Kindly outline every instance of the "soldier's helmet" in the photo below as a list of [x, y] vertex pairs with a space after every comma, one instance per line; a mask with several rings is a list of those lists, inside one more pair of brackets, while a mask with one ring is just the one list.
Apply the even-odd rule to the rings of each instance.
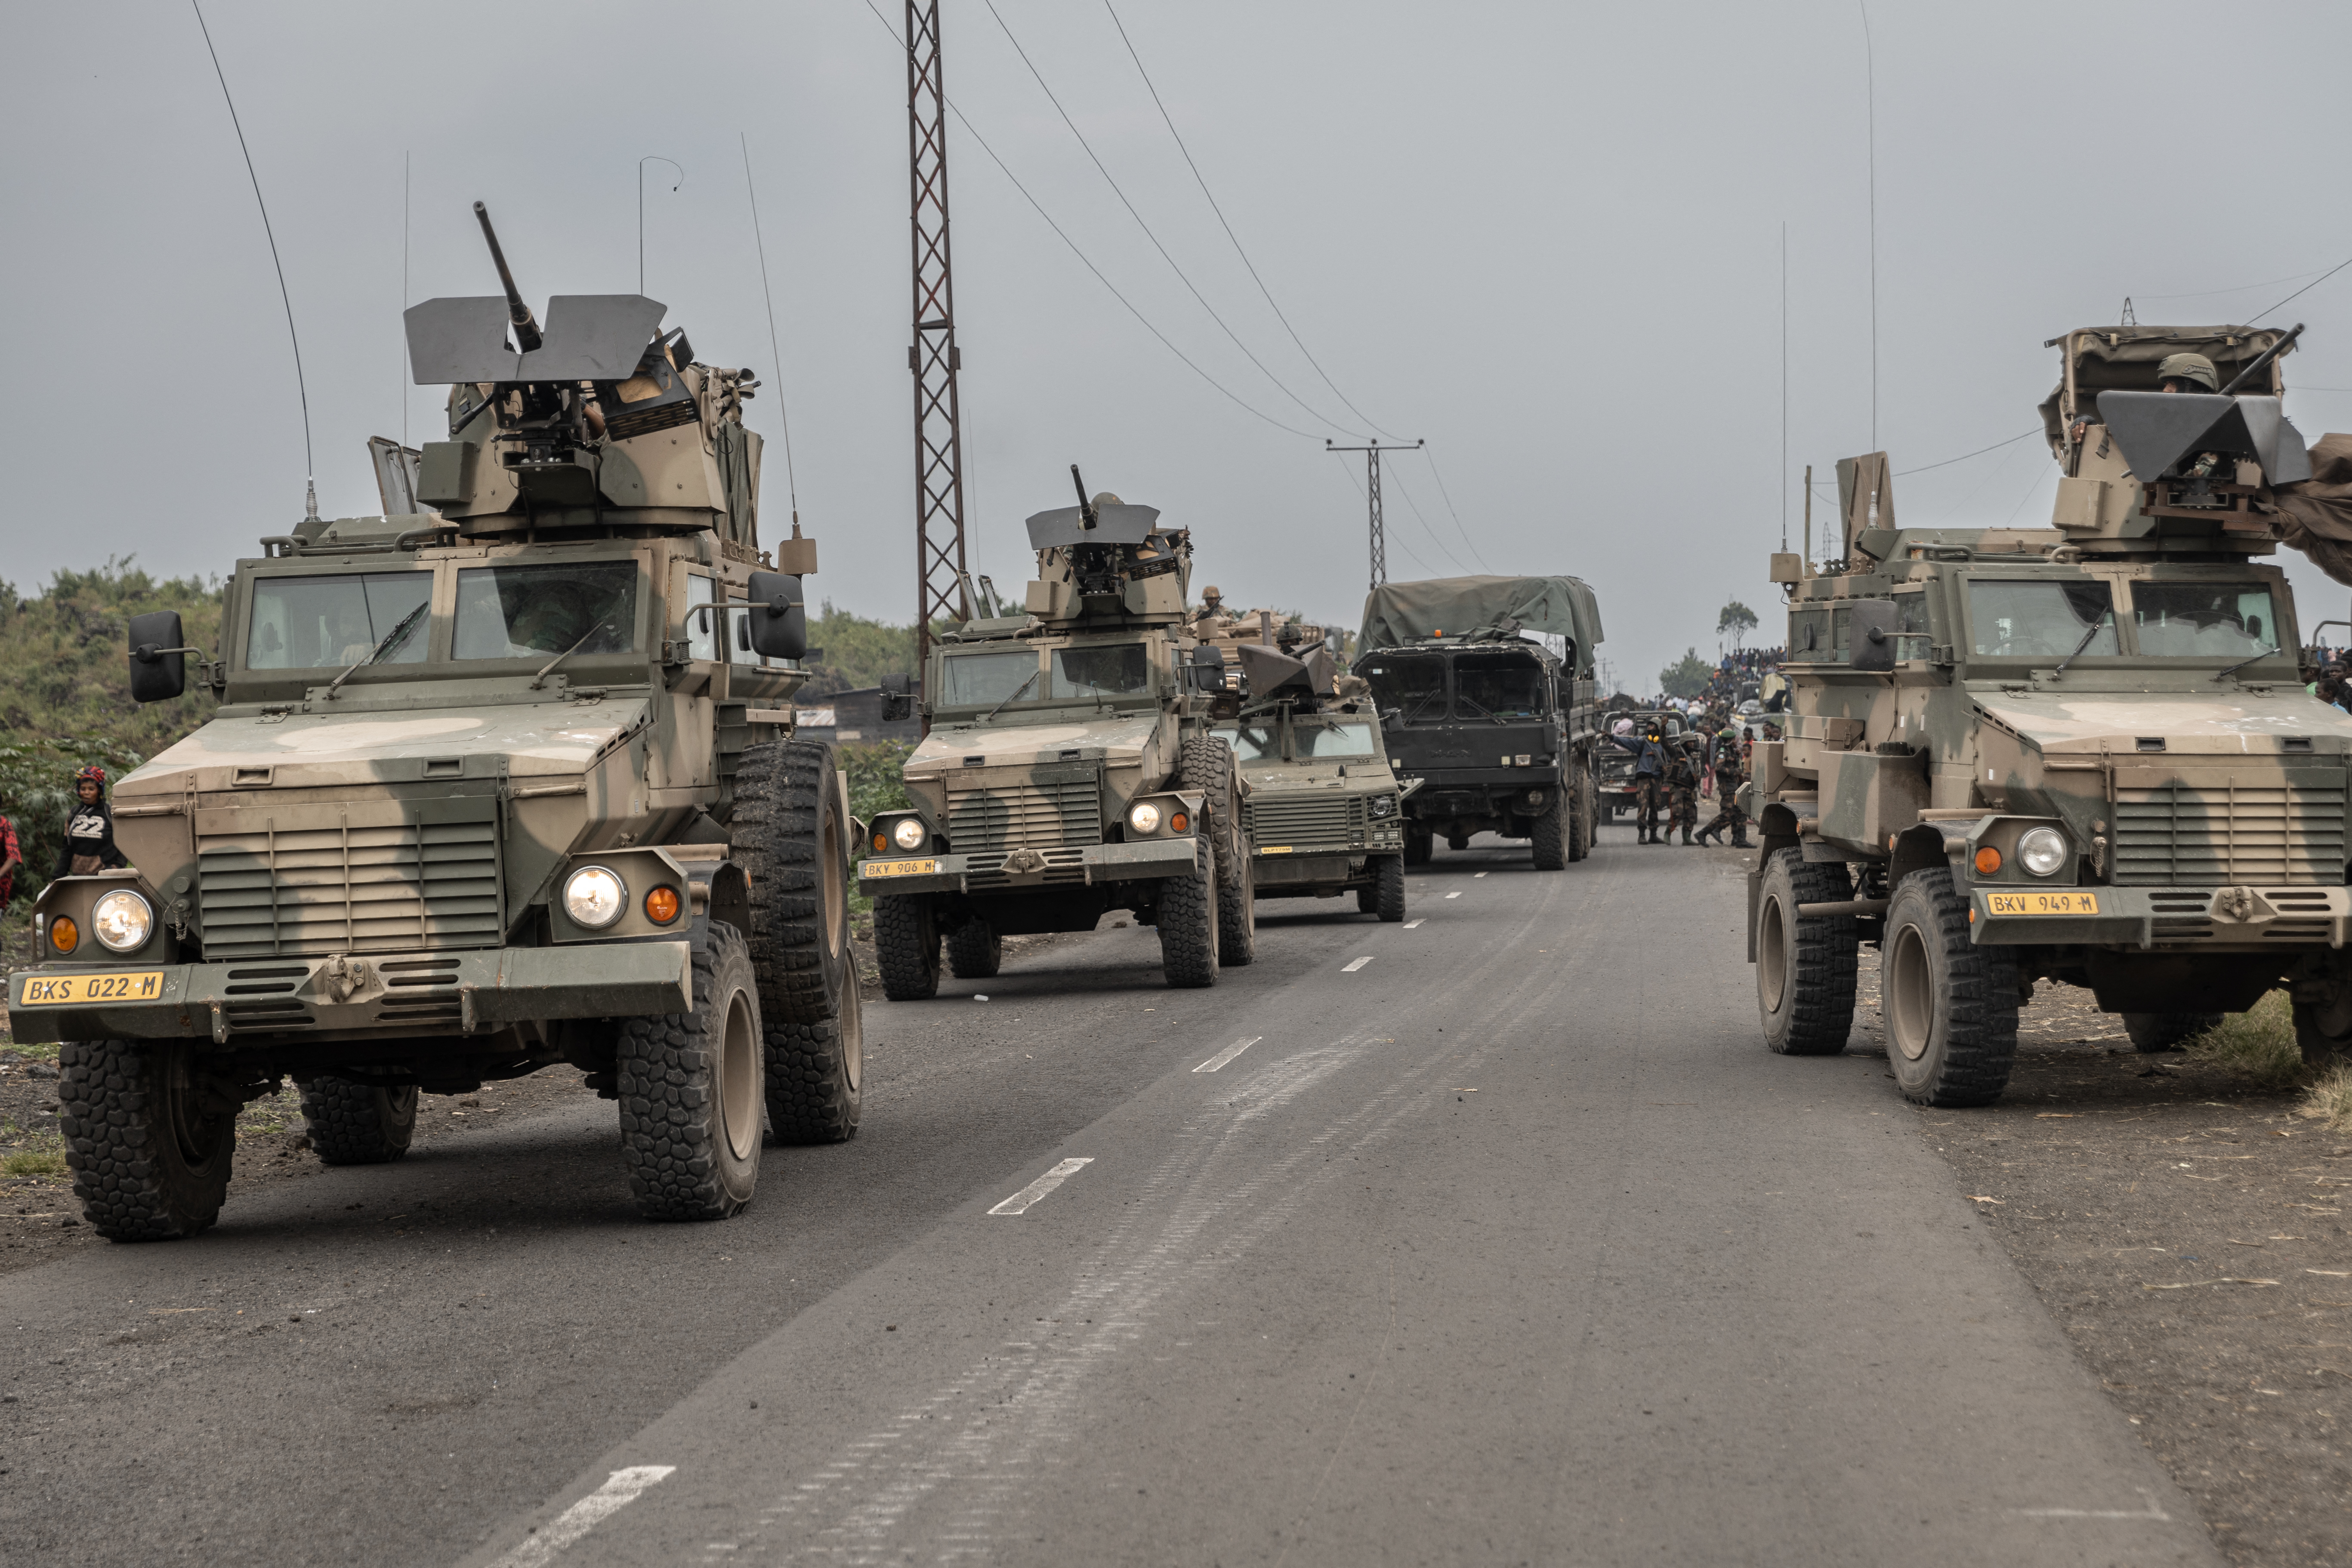
[[1203, 599], [1209, 601], [1218, 601], [1223, 597], [1221, 589], [1213, 584], [1203, 588]]
[[2158, 365], [2158, 381], [2179, 380], [2201, 385], [2207, 392], [2219, 392], [2218, 374], [2210, 360], [2200, 354], [2184, 353], [2168, 356]]

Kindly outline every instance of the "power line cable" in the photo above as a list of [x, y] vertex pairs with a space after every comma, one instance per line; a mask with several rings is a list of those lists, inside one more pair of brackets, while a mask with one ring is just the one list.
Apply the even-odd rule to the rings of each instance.
[[1409, 509], [1431, 539], [1434, 546], [1458, 570], [1465, 574], [1470, 570], [1450, 549], [1429, 522], [1392, 467], [1389, 471], [1391, 480], [1407, 501]]
[[2348, 267], [2352, 267], [2352, 258], [2347, 258], [2347, 261], [2329, 269], [2312, 282], [2300, 289], [2249, 320], [2246, 324], [2250, 326], [2308, 291]]
[[1429, 463], [1449, 513], [1475, 559], [1491, 574], [1493, 568], [1486, 563], [1462, 522], [1451, 499], [1434, 458], [1433, 447], [1424, 440], [1419, 448]]
[[1391, 439], [1401, 439], [1370, 420], [1341, 390], [1312, 354], [1270, 292], [1217, 202], [1167, 109], [1111, 1], [1105, 0], [1106, 7], [1158, 109], [1210, 206], [1259, 290], [1299, 352], [1342, 404], [1371, 430]]
[[2207, 298], [2271, 287], [2285, 283], [2321, 277], [2321, 270], [2309, 272], [2223, 289], [2188, 293], [2156, 295], [2138, 294], [2134, 297], [2140, 300], [2167, 300]]
[[1942, 468], [1997, 450], [2033, 436], [2044, 433], [2042, 426], [2038, 426], [2018, 435], [1969, 453], [1910, 469], [1895, 471], [1891, 477], [1903, 477]]
[[1309, 416], [1345, 434], [1356, 434], [1344, 425], [1327, 416], [1299, 397], [1251, 351], [1191, 280], [1116, 181], [1004, 21], [992, 0], [984, 0], [988, 9], [1065, 123], [1136, 223], [1194, 299], [1241, 352], [1274, 385]]

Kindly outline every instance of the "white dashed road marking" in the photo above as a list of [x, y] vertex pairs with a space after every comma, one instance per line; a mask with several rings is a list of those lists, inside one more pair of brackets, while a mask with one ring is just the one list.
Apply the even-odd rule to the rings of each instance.
[[1482, 870], [1481, 872], [1474, 874], [1474, 879], [1483, 879], [1490, 873]]
[[1446, 892], [1444, 898], [1448, 900], [1456, 899], [1463, 895], [1459, 890]]
[[1061, 1185], [1068, 1177], [1093, 1162], [1093, 1157], [1077, 1157], [1062, 1161], [1037, 1180], [988, 1211], [991, 1216], [1017, 1216]]
[[1194, 1068], [1194, 1072], [1215, 1072], [1232, 1061], [1263, 1037], [1252, 1037], [1239, 1041], [1215, 1055]]
[[1361, 969], [1371, 961], [1370, 955], [1367, 955], [1354, 960], [1343, 966], [1342, 973], [1352, 973]]
[[1424, 923], [1423, 919], [1418, 918], [1412, 921], [1404, 923], [1402, 929], [1408, 930], [1413, 930]]
[[541, 1568], [610, 1515], [633, 1501], [646, 1489], [674, 1472], [675, 1466], [642, 1466], [614, 1470], [601, 1488], [572, 1504], [546, 1527], [496, 1562], [492, 1568]]

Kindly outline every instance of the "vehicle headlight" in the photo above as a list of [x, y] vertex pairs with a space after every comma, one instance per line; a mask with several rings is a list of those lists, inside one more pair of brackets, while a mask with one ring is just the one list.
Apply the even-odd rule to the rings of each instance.
[[601, 929], [614, 923], [625, 910], [628, 890], [616, 873], [601, 866], [588, 866], [574, 871], [565, 881], [562, 897], [567, 916], [577, 924], [587, 929]]
[[93, 932], [103, 946], [116, 952], [131, 952], [145, 944], [152, 931], [153, 915], [150, 903], [138, 894], [122, 889], [104, 894], [95, 904], [91, 918]]
[[1397, 799], [1392, 796], [1375, 796], [1370, 804], [1370, 816], [1374, 818], [1383, 818], [1393, 815], [1397, 808]]
[[1139, 802], [1132, 805], [1128, 815], [1129, 825], [1137, 833], [1148, 835], [1157, 832], [1160, 825], [1162, 814], [1159, 805], [1150, 802]]
[[2029, 872], [2039, 877], [2048, 877], [2062, 869], [2068, 857], [2069, 848], [2066, 839], [2058, 830], [2048, 826], [2036, 826], [2021, 835], [2017, 847], [2017, 857]]
[[893, 841], [902, 850], [912, 851], [921, 847], [927, 837], [927, 830], [919, 818], [902, 818], [893, 826], [891, 837]]

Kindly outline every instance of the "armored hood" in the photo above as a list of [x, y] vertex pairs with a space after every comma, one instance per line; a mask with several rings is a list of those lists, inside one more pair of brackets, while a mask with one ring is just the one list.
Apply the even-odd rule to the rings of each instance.
[[1574, 644], [1579, 668], [1589, 667], [1603, 633], [1595, 595], [1587, 584], [1572, 576], [1476, 575], [1386, 584], [1373, 589], [1367, 600], [1358, 649], [1364, 651], [1442, 634], [1456, 635], [1516, 624], [1517, 629], [1563, 636]]

